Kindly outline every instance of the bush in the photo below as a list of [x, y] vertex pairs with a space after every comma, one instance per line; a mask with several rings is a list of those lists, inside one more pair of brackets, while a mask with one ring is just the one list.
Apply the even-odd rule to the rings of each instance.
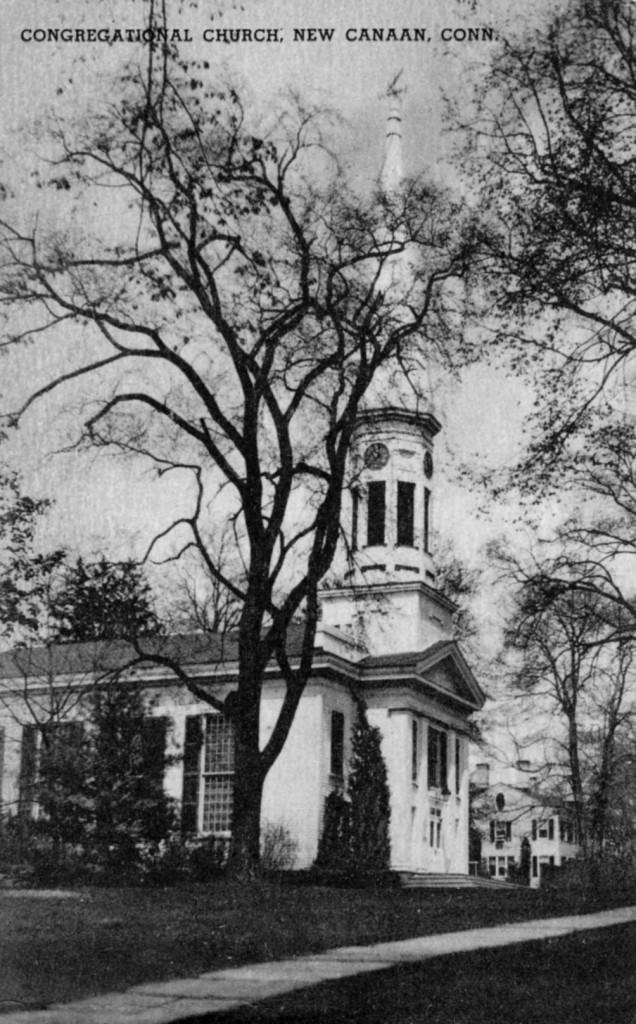
[[283, 823], [263, 822], [261, 829], [260, 843], [261, 855], [261, 867], [264, 872], [273, 872], [293, 869], [296, 858], [298, 843]]
[[544, 870], [541, 881], [541, 888], [548, 891], [560, 891], [587, 897], [603, 894], [636, 892], [636, 856], [632, 853], [622, 856], [587, 857], [569, 861], [560, 867]]

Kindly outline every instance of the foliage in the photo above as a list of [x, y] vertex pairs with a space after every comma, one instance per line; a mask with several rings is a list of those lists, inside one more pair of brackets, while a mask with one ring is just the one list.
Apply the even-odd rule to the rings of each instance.
[[381, 734], [379, 729], [370, 725], [367, 719], [365, 705], [358, 701], [357, 717], [352, 736], [352, 748], [348, 784], [350, 800], [351, 853], [352, 863], [361, 871], [379, 871], [388, 870], [390, 863], [390, 843], [389, 834], [390, 812], [390, 798], [386, 766], [381, 749]]
[[38, 523], [51, 504], [47, 499], [34, 499], [22, 493], [18, 476], [14, 473], [0, 471], [0, 635], [14, 641], [23, 641], [42, 632], [43, 624], [43, 613], [53, 574], [64, 558], [64, 552], [58, 550], [45, 554], [38, 553], [35, 548], [35, 535]]
[[381, 734], [378, 728], [369, 725], [363, 700], [357, 699], [357, 716], [352, 732], [352, 746], [346, 797], [340, 790], [333, 790], [326, 799], [323, 826], [316, 863], [319, 868], [330, 868], [357, 873], [388, 871], [390, 864], [390, 841], [389, 837], [390, 803], [386, 766], [381, 749]]
[[144, 576], [142, 567], [131, 561], [117, 563], [109, 562], [103, 557], [96, 562], [88, 562], [80, 557], [74, 564], [64, 566], [61, 578], [53, 590], [50, 606], [50, 639], [54, 642], [77, 642], [142, 638], [157, 634], [161, 628], [158, 620], [150, 587]]
[[298, 843], [289, 830], [284, 824], [265, 821], [261, 828], [261, 869], [266, 872], [273, 872], [292, 869], [296, 858]]
[[343, 870], [351, 870], [351, 805], [340, 790], [332, 790], [325, 799], [323, 826], [317, 854], [316, 863], [317, 867]]
[[139, 843], [145, 841], [161, 841], [174, 827], [174, 809], [164, 792], [163, 783], [166, 765], [165, 742], [165, 720], [150, 716], [140, 685], [134, 682], [115, 680], [95, 689], [89, 696], [91, 725], [93, 730], [91, 767], [88, 786], [92, 799], [92, 829], [86, 837], [88, 844], [99, 853], [100, 859], [128, 862], [137, 860]]
[[586, 420], [590, 409], [615, 380], [630, 379], [636, 340], [634, 293], [636, 248], [632, 213], [636, 191], [636, 173], [632, 161], [636, 132], [636, 20], [631, 0], [576, 0], [555, 11], [545, 23], [507, 39], [495, 59], [482, 91], [469, 141], [486, 217], [484, 229], [491, 258], [491, 294], [501, 311], [500, 336], [518, 371], [530, 368], [534, 354], [539, 378], [539, 435], [516, 479], [531, 492], [545, 475], [558, 485], [559, 456]]

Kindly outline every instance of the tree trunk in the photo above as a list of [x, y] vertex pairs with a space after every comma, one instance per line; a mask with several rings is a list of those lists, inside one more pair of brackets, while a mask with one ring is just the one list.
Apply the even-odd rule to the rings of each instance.
[[261, 809], [264, 778], [258, 759], [258, 751], [245, 751], [237, 742], [235, 765], [234, 801], [232, 827], [232, 835], [227, 870], [231, 877], [245, 879], [256, 877], [259, 873], [260, 859], [260, 827]]

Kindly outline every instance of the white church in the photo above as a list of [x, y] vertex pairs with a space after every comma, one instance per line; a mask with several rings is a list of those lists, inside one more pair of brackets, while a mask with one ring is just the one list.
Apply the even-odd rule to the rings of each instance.
[[[471, 715], [483, 706], [484, 695], [451, 635], [454, 605], [437, 590], [429, 540], [434, 494], [434, 439], [441, 426], [433, 415], [388, 407], [364, 412], [356, 429], [352, 458], [358, 462], [357, 487], [348, 505], [350, 540], [357, 553], [357, 566], [346, 584], [322, 591], [322, 618], [316, 639], [312, 673], [285, 746], [266, 779], [261, 820], [284, 827], [297, 845], [295, 868], [311, 867], [316, 858], [328, 793], [346, 788], [352, 728], [357, 716], [356, 694], [365, 701], [369, 723], [380, 728], [391, 800], [391, 869], [403, 873], [468, 874], [469, 726]], [[158, 727], [162, 728], [169, 757], [164, 782], [166, 793], [178, 803], [189, 832], [230, 838], [233, 792], [232, 723], [182, 688], [167, 669], [149, 663], [134, 668], [134, 676], [141, 680]], [[15, 693], [14, 712], [0, 711], [2, 806], [10, 813], [18, 808], [37, 815], [37, 806], [26, 806], [37, 759], [38, 730], [16, 709], [27, 686], [30, 700], [44, 700], [51, 684], [68, 693], [70, 685], [85, 686], [96, 665], [121, 656], [111, 645], [73, 644], [50, 648], [17, 650], [0, 655], [0, 682], [4, 695]], [[164, 639], [165, 651], [178, 660], [189, 676], [223, 700], [236, 686], [236, 647], [231, 638], [186, 636]], [[264, 743], [279, 713], [284, 689], [273, 670], [263, 693], [261, 727]], [[299, 655], [292, 632], [289, 655]]]
[[[261, 822], [285, 827], [296, 845], [295, 868], [311, 867], [316, 858], [323, 825], [325, 801], [330, 792], [346, 790], [352, 730], [357, 714], [356, 693], [365, 701], [369, 723], [380, 729], [390, 792], [391, 869], [400, 873], [468, 875], [469, 739], [471, 716], [482, 707], [485, 697], [453, 638], [453, 604], [438, 591], [430, 542], [436, 482], [434, 443], [441, 426], [434, 413], [387, 404], [367, 409], [359, 418], [351, 451], [353, 487], [346, 497], [343, 528], [355, 557], [355, 567], [321, 592], [322, 615], [316, 639], [312, 672], [288, 738], [265, 783]], [[232, 722], [179, 686], [166, 668], [147, 664], [135, 667], [165, 738], [168, 758], [164, 781], [165, 792], [177, 802], [187, 829], [203, 836], [230, 837], [234, 780]], [[37, 651], [17, 651], [0, 655], [0, 684], [5, 694], [14, 691], [19, 702], [27, 675], [44, 690], [52, 677], [63, 683], [86, 678], [95, 662], [95, 645], [69, 645]], [[0, 708], [0, 795], [4, 811], [37, 814], [27, 795], [37, 761], [38, 732]], [[236, 649], [231, 638], [170, 637], [168, 649], [192, 679], [205, 685], [221, 700], [236, 687]], [[283, 685], [273, 669], [263, 691], [261, 721], [262, 739], [265, 743], [281, 708]], [[390, 113], [383, 178], [385, 182], [400, 172], [399, 110]], [[298, 656], [292, 632], [288, 655]]]

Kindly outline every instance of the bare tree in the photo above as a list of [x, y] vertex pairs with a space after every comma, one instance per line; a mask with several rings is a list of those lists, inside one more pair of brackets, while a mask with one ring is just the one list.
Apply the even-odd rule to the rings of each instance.
[[516, 480], [535, 488], [543, 473], [553, 479], [560, 455], [587, 420], [590, 410], [611, 392], [623, 373], [631, 380], [636, 346], [636, 243], [633, 212], [636, 201], [636, 174], [632, 157], [636, 140], [636, 14], [631, 0], [577, 0], [558, 11], [545, 24], [504, 41], [480, 92], [469, 137], [469, 162], [484, 211], [484, 231], [490, 252], [490, 296], [501, 315], [494, 329], [518, 372], [532, 371], [538, 377], [537, 432], [527, 459], [523, 462]]
[[608, 795], [617, 776], [617, 750], [620, 739], [634, 715], [636, 679], [632, 670], [634, 638], [632, 617], [620, 613], [615, 604], [598, 594], [577, 588], [575, 577], [569, 586], [553, 576], [548, 564], [529, 572], [510, 556], [506, 566], [516, 577], [518, 588], [505, 636], [507, 647], [514, 654], [511, 677], [514, 688], [530, 700], [537, 725], [535, 732], [558, 742], [561, 725], [563, 729], [564, 764], [579, 835], [588, 852], [603, 853], [608, 813]]
[[[87, 383], [94, 408], [84, 419], [84, 442], [149, 457], [161, 473], [181, 473], [191, 493], [191, 512], [169, 523], [150, 547], [176, 539], [170, 558], [195, 550], [207, 572], [238, 605], [238, 690], [226, 703], [209, 690], [205, 700], [235, 722], [236, 774], [231, 865], [238, 871], [252, 871], [258, 862], [260, 805], [264, 779], [283, 746], [310, 672], [318, 611], [318, 587], [335, 554], [349, 447], [360, 406], [381, 371], [384, 389], [398, 376], [416, 395], [423, 362], [441, 350], [464, 359], [467, 347], [456, 344], [462, 280], [470, 269], [475, 246], [470, 224], [458, 206], [422, 180], [411, 180], [395, 192], [352, 193], [324, 141], [325, 119], [296, 101], [278, 108], [263, 125], [231, 85], [215, 86], [205, 64], [185, 62], [165, 47], [149, 47], [146, 67], [129, 69], [114, 87], [110, 101], [81, 124], [57, 124], [52, 130], [55, 158], [40, 169], [43, 203], [53, 188], [57, 205], [66, 198], [74, 210], [110, 209], [110, 229], [96, 238], [77, 218], [68, 234], [41, 231], [33, 214], [3, 225], [1, 299], [23, 318], [13, 323], [7, 346], [59, 340], [60, 328], [82, 332], [76, 363], [53, 375], [11, 417], [15, 425], [37, 399]], [[287, 687], [278, 720], [264, 748], [260, 750], [260, 702], [265, 670], [274, 660]], [[225, 573], [208, 541], [211, 524], [231, 523], [244, 579]], [[303, 613], [302, 652], [294, 664], [288, 654], [287, 631], [300, 609]], [[187, 686], [196, 686], [167, 655], [162, 662]]]

